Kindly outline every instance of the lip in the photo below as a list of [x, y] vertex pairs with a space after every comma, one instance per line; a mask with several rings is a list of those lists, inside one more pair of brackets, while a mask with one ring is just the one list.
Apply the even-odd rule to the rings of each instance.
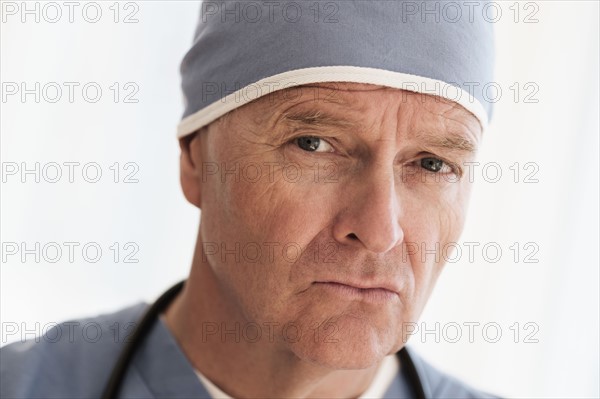
[[320, 287], [340, 296], [350, 299], [381, 303], [399, 299], [399, 294], [397, 290], [387, 284], [368, 284], [352, 283], [329, 280], [314, 281], [312, 286]]

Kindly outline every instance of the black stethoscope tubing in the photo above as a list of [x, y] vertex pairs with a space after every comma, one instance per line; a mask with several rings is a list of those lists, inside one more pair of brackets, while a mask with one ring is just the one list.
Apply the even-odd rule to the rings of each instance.
[[[165, 292], [155, 301], [141, 318], [134, 332], [128, 340], [125, 347], [121, 352], [117, 361], [105, 386], [102, 399], [116, 399], [118, 393], [130, 362], [136, 351], [160, 315], [183, 288], [185, 279], [172, 287]], [[425, 399], [426, 395], [420, 378], [413, 361], [404, 346], [398, 353], [402, 365], [405, 369], [412, 387], [417, 399]]]

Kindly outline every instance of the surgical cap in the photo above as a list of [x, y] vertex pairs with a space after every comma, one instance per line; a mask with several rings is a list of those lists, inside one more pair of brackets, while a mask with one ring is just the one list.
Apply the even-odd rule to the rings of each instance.
[[412, 1], [388, 0], [281, 1], [203, 1], [200, 6], [200, 16], [192, 47], [182, 59], [181, 71], [185, 110], [176, 135], [181, 138], [209, 124], [228, 112], [274, 91], [307, 84], [327, 82], [352, 82], [373, 84], [439, 96], [460, 104], [474, 115], [485, 129], [492, 116], [493, 103], [486, 93], [492, 83], [494, 60], [493, 22], [487, 16], [486, 2]]

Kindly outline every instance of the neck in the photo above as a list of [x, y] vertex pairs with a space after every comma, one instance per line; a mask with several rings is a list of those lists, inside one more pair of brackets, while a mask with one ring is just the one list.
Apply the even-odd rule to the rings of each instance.
[[228, 299], [218, 284], [210, 266], [202, 260], [200, 256], [195, 256], [191, 273], [182, 291], [165, 312], [165, 322], [192, 365], [222, 390], [232, 397], [264, 397], [297, 398], [318, 397], [357, 398], [366, 390], [372, 381], [379, 365], [359, 370], [332, 370], [299, 358], [283, 344], [271, 340], [267, 331], [263, 331], [259, 339], [255, 328], [245, 328], [249, 323]]

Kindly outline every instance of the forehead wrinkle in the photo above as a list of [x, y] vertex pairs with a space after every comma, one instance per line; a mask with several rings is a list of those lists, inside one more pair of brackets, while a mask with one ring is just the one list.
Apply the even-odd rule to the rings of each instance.
[[470, 112], [466, 111], [465, 117], [459, 117], [445, 116], [444, 125], [447, 131], [452, 133], [456, 136], [462, 137], [463, 133], [471, 139], [474, 147], [477, 147], [481, 138], [482, 130], [482, 125]]
[[[405, 135], [400, 132], [406, 129], [407, 139], [411, 136], [421, 142], [421, 146], [471, 153], [475, 152], [478, 137], [472, 129], [472, 125], [453, 113], [464, 114], [468, 117], [475, 118], [459, 104], [441, 99], [435, 102], [443, 108], [434, 109], [428, 101], [417, 101], [416, 107], [399, 107], [399, 117], [396, 121], [396, 140]], [[285, 139], [285, 128], [291, 128], [293, 132], [302, 127], [317, 129], [328, 129], [328, 134], [333, 135], [337, 131], [341, 134], [349, 130], [356, 131], [364, 130], [368, 131], [375, 130], [364, 127], [361, 121], [336, 116], [340, 111], [328, 110], [320, 105], [328, 103], [309, 94], [304, 94], [305, 99], [299, 99], [289, 106], [284, 107], [289, 100], [279, 100], [273, 106], [267, 98], [258, 99], [252, 104], [247, 104], [245, 109], [257, 107], [263, 116], [259, 121], [255, 119], [256, 127], [255, 136], [267, 134], [270, 139], [280, 135], [281, 141]], [[429, 130], [421, 128], [417, 130], [416, 134], [410, 134], [422, 118], [418, 116], [417, 108], [432, 116], [425, 119], [432, 123]], [[350, 113], [360, 115], [360, 109], [356, 109], [357, 102], [349, 102], [346, 110]], [[346, 92], [339, 99], [357, 91], [374, 91], [382, 89], [378, 88], [370, 90], [348, 90], [331, 88], [337, 92]], [[337, 109], [341, 105], [337, 103], [333, 103], [332, 107]], [[449, 126], [451, 122], [460, 125], [453, 128]], [[385, 137], [379, 137], [379, 142], [385, 142]], [[305, 85], [304, 87], [323, 87], [317, 86]], [[467, 136], [473, 136], [473, 142]], [[317, 106], [309, 105], [314, 102]], [[372, 122], [377, 125], [377, 120]], [[417, 98], [417, 93], [413, 99]]]
[[[430, 101], [419, 101], [418, 109], [422, 110], [425, 114], [418, 116], [415, 123], [420, 124], [424, 122], [423, 127], [419, 128], [414, 137], [427, 143], [432, 147], [471, 153], [476, 153], [480, 136], [476, 131], [477, 129], [472, 125], [475, 121], [479, 127], [479, 122], [474, 115], [467, 110], [461, 105], [452, 101], [440, 97], [427, 95], [424, 97]], [[414, 116], [419, 115], [416, 107]]]
[[[312, 101], [320, 105], [330, 104], [333, 106], [339, 106], [344, 107], [345, 112], [350, 111], [357, 114], [361, 114], [361, 109], [354, 109], [357, 103], [352, 96], [357, 92], [391, 91], [398, 90], [387, 87], [378, 85], [353, 83], [349, 85], [344, 82], [324, 82], [322, 83], [300, 85], [276, 91], [265, 96], [257, 99], [241, 107], [243, 110], [253, 106], [263, 109], [267, 115], [271, 112], [271, 115], [263, 118], [268, 128], [272, 129], [278, 127], [282, 115], [286, 116], [291, 114], [290, 110], [295, 107]], [[318, 123], [345, 128], [357, 127], [360, 123], [350, 121], [346, 118], [337, 118], [330, 114], [331, 118], [311, 117], [289, 118], [285, 117], [286, 121], [297, 122], [307, 125], [314, 125]], [[290, 92], [294, 90], [301, 90], [306, 88], [318, 90], [314, 93], [306, 94], [300, 92], [300, 97], [306, 97], [303, 99], [287, 99], [286, 92]], [[294, 103], [291, 106], [286, 108], [279, 114], [277, 112], [279, 107], [290, 101]], [[328, 91], [319, 93], [319, 89]], [[321, 112], [327, 115], [327, 111]], [[310, 120], [314, 118], [314, 122]]]
[[295, 130], [303, 127], [317, 129], [319, 128], [328, 129], [328, 134], [334, 135], [336, 131], [340, 134], [352, 129], [357, 129], [361, 126], [360, 121], [349, 119], [345, 117], [337, 116], [338, 112], [329, 111], [325, 109], [320, 105], [315, 106], [310, 104], [316, 101], [311, 97], [278, 111], [279, 104], [275, 106], [273, 111], [266, 124], [268, 130], [273, 132], [273, 135], [281, 134], [285, 134], [285, 128]]
[[[482, 125], [478, 118], [472, 113], [461, 105], [455, 102], [451, 102], [452, 107], [441, 114], [445, 119], [445, 124], [448, 124], [448, 122], [452, 121], [460, 125], [470, 133], [474, 139], [474, 140], [478, 141], [482, 130]], [[475, 129], [472, 122], [476, 122], [476, 126], [480, 129]], [[475, 131], [475, 130], [479, 130], [479, 134]]]

